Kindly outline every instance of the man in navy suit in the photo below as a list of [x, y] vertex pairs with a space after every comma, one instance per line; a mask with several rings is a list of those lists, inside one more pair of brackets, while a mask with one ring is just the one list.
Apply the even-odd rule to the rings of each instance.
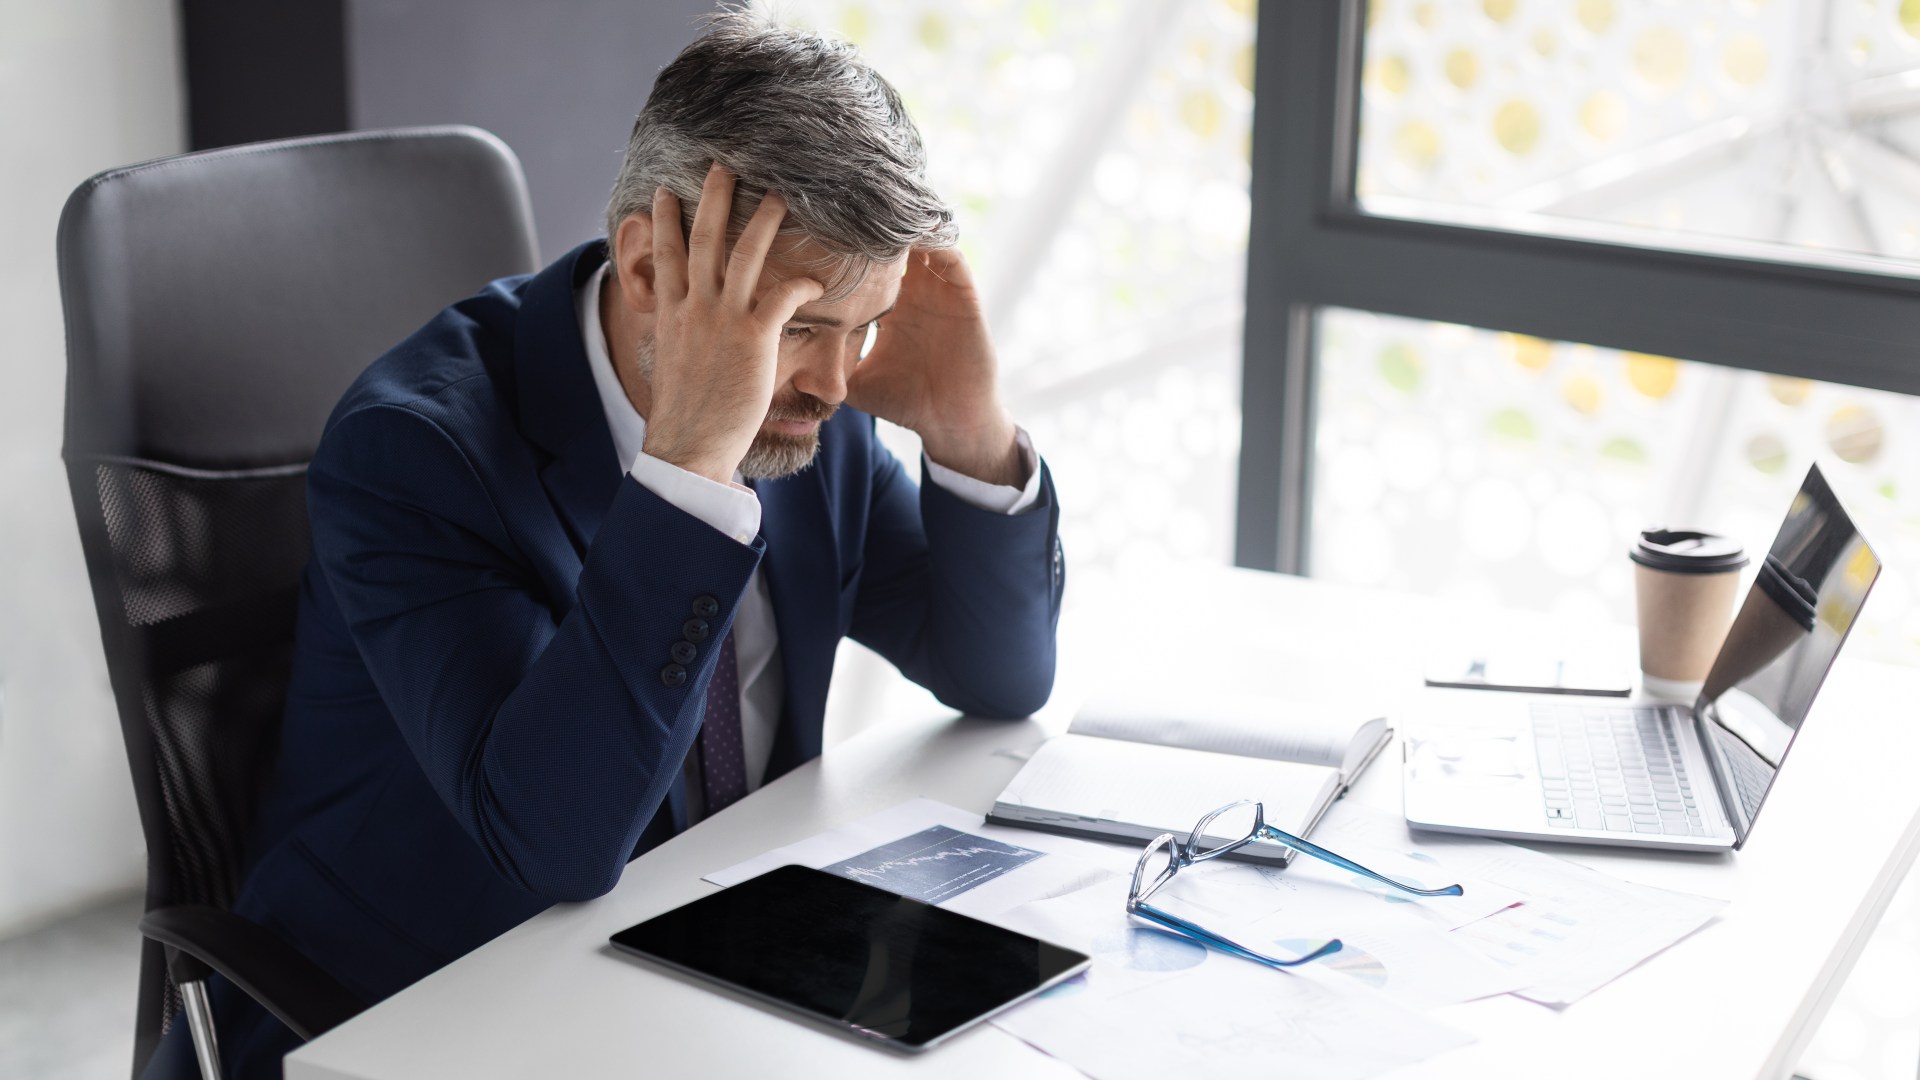
[[[386, 997], [553, 903], [603, 895], [636, 855], [820, 753], [824, 704], [838, 640], [852, 635], [959, 711], [1022, 717], [1049, 697], [1063, 577], [1051, 480], [997, 395], [994, 354], [948, 210], [925, 184], [922, 144], [895, 92], [843, 44], [728, 15], [663, 71], [635, 128], [608, 213], [608, 240], [584, 244], [534, 276], [503, 280], [449, 308], [366, 370], [334, 411], [308, 476], [314, 556], [305, 580], [280, 765], [261, 810], [254, 864], [235, 909], [281, 936], [370, 1002]], [[246, 997], [215, 980], [216, 1017], [229, 1072], [270, 1076], [297, 1039]], [[917, 487], [874, 435], [877, 415], [919, 434], [926, 482]], [[155, 1071], [186, 1064], [185, 1031], [171, 1033]]]

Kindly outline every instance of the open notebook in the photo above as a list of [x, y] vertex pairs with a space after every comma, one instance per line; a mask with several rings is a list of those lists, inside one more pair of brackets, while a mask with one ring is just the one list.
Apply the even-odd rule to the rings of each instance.
[[[1265, 698], [1214, 698], [1203, 701], [1158, 701], [1136, 698], [1091, 701], [1081, 709], [1066, 734], [1048, 739], [995, 801], [987, 821], [1096, 839], [1146, 843], [1164, 831], [1184, 839], [1200, 817], [1217, 807], [1243, 798], [1262, 802], [1268, 824], [1303, 837], [1389, 741], [1393, 732], [1384, 716], [1361, 720], [1338, 716], [1327, 706], [1287, 703]], [[1261, 844], [1246, 847], [1230, 856], [1284, 867], [1294, 854], [1281, 846]]]

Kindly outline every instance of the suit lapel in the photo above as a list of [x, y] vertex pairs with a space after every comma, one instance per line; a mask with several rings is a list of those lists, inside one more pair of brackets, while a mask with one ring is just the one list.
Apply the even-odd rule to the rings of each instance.
[[514, 342], [515, 374], [522, 431], [551, 456], [541, 470], [541, 481], [565, 521], [577, 552], [584, 553], [615, 495], [622, 472], [586, 358], [574, 304], [576, 290], [605, 259], [604, 241], [586, 243], [540, 272], [528, 285]]
[[773, 605], [785, 683], [784, 709], [767, 770], [768, 781], [821, 753], [821, 721], [838, 638], [839, 569], [823, 469], [817, 464], [797, 474], [777, 480], [752, 482], [762, 504], [762, 535], [768, 547], [762, 563]]

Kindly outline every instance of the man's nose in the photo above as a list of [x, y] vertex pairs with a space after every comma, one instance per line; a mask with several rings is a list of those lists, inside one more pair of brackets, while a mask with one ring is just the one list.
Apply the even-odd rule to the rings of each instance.
[[847, 371], [839, 350], [833, 348], [830, 341], [810, 342], [804, 350], [792, 379], [793, 388], [836, 406], [845, 400], [847, 390]]

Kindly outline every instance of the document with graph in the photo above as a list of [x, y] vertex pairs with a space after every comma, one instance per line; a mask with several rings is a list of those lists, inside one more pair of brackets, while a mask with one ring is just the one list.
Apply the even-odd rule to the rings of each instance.
[[[1226, 803], [1246, 798], [1262, 802], [1267, 824], [1304, 837], [1391, 739], [1392, 729], [1385, 716], [1337, 715], [1331, 707], [1243, 697], [1158, 700], [1138, 696], [1090, 701], [1076, 716], [1067, 733], [1044, 742], [998, 798], [986, 818], [990, 823], [1095, 839], [1146, 843], [1164, 831], [1184, 837], [1203, 814]], [[1276, 845], [1250, 845], [1228, 857], [1285, 866], [1294, 853]]]

